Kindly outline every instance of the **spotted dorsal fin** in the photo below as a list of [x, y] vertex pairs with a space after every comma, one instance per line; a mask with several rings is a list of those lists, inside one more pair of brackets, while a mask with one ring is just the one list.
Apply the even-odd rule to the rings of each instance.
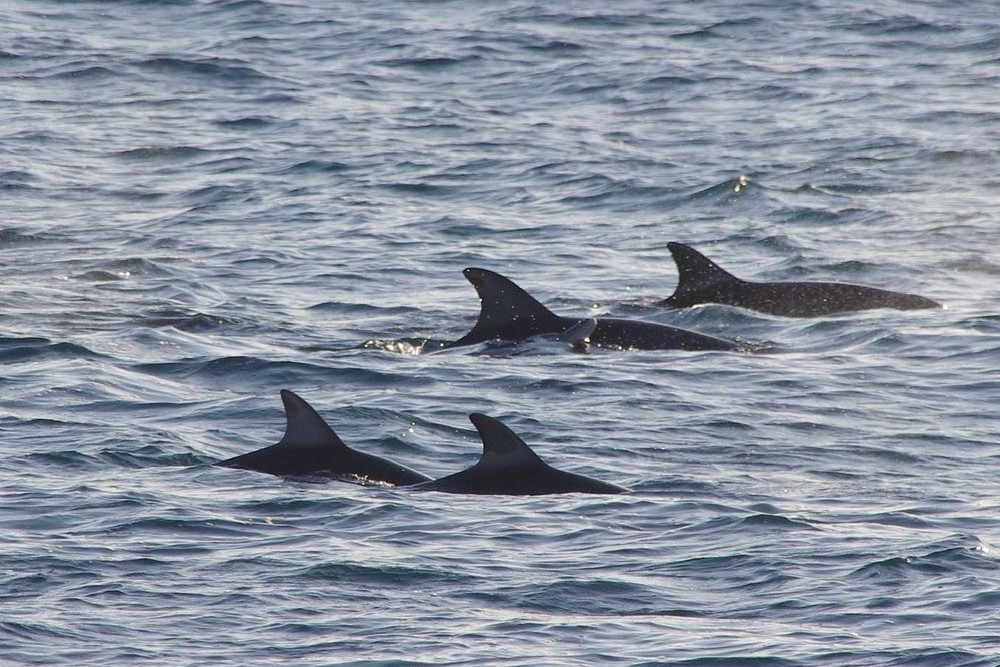
[[679, 276], [677, 287], [673, 295], [660, 302], [661, 305], [677, 308], [684, 308], [713, 301], [713, 295], [725, 287], [741, 283], [740, 279], [720, 267], [698, 251], [682, 243], [670, 242], [668, 246], [677, 266]]
[[489, 270], [477, 268], [466, 268], [463, 273], [477, 291], [481, 300], [481, 310], [476, 324], [470, 332], [447, 347], [475, 344], [484, 341], [497, 339], [519, 341], [539, 334], [560, 332], [567, 327], [562, 319], [556, 315], [508, 278]]

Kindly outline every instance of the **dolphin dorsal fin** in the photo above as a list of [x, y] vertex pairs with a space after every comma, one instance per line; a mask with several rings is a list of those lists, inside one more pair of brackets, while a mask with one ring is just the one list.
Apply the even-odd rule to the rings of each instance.
[[588, 318], [579, 321], [558, 335], [557, 340], [567, 344], [572, 351], [580, 353], [584, 353], [589, 349], [591, 342], [591, 337], [596, 329], [599, 321], [595, 318]]
[[679, 272], [680, 285], [684, 286], [685, 282], [690, 283], [696, 286], [711, 283], [738, 281], [739, 279], [690, 246], [677, 242], [669, 242], [668, 247], [673, 256]]
[[317, 447], [329, 448], [335, 450], [347, 450], [348, 448], [321, 416], [304, 400], [288, 389], [283, 389], [280, 393], [284, 405], [286, 416], [286, 429], [283, 437], [278, 444], [288, 447], [312, 448]]
[[558, 336], [557, 340], [568, 344], [573, 347], [578, 346], [585, 346], [590, 342], [590, 338], [596, 329], [599, 321], [595, 318], [587, 318], [581, 320], [564, 331]]
[[479, 294], [481, 301], [481, 310], [476, 324], [467, 335], [451, 344], [450, 347], [476, 343], [497, 338], [514, 338], [521, 339], [534, 334], [561, 331], [563, 327], [560, 318], [508, 278], [492, 271], [478, 268], [467, 268], [462, 272]]
[[702, 298], [724, 285], [741, 282], [740, 279], [723, 269], [707, 257], [691, 247], [678, 242], [669, 242], [668, 248], [674, 258], [679, 274], [677, 287], [673, 295], [664, 301], [665, 305], [677, 307], [687, 307], [711, 299]]
[[522, 439], [503, 423], [498, 420], [480, 413], [472, 413], [469, 418], [479, 432], [483, 445], [483, 453], [480, 459], [480, 463], [502, 461], [506, 464], [524, 464], [545, 465], [541, 459]]

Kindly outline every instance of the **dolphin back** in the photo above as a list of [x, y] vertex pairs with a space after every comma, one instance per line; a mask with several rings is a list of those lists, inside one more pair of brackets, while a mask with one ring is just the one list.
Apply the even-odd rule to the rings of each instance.
[[480, 434], [483, 444], [483, 453], [477, 463], [469, 469], [429, 482], [416, 485], [414, 489], [450, 493], [490, 495], [536, 495], [570, 493], [615, 494], [627, 492], [627, 488], [553, 468], [547, 464], [516, 434], [499, 420], [475, 412], [470, 418]]
[[355, 482], [400, 485], [409, 485], [429, 480], [427, 476], [387, 459], [355, 450], [347, 446], [315, 410], [305, 400], [288, 390], [282, 390], [281, 395], [286, 415], [286, 428], [284, 436], [278, 443], [255, 451], [218, 462], [217, 466], [248, 470], [281, 476], [296, 476], [315, 475]]
[[885, 308], [899, 310], [911, 310], [940, 308], [941, 304], [922, 296], [849, 283], [819, 282], [774, 282], [770, 283], [750, 283], [741, 298], [730, 304], [774, 315], [789, 317], [814, 317], [849, 312]]
[[668, 246], [677, 265], [679, 275], [678, 284], [674, 294], [657, 304], [670, 307], [683, 308], [706, 303], [716, 303], [744, 308], [773, 315], [792, 317], [809, 317], [880, 308], [904, 310], [940, 308], [941, 304], [922, 296], [860, 285], [831, 282], [757, 282], [742, 280], [731, 274], [691, 247], [672, 241]]

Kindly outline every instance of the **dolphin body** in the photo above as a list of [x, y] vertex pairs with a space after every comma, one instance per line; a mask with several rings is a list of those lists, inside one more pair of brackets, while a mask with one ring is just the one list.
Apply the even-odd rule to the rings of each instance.
[[518, 495], [535, 495], [573, 493], [616, 494], [628, 492], [627, 488], [581, 475], [555, 469], [544, 462], [523, 440], [500, 421], [480, 413], [472, 413], [470, 419], [479, 432], [483, 443], [483, 453], [475, 465], [463, 471], [436, 480], [420, 483], [410, 488], [416, 490], [461, 494]]
[[790, 317], [810, 317], [845, 312], [881, 308], [905, 310], [941, 308], [941, 304], [922, 296], [845, 283], [819, 282], [754, 282], [742, 280], [726, 271], [691, 247], [677, 242], [670, 242], [668, 247], [677, 265], [679, 276], [678, 285], [673, 295], [656, 304], [674, 308], [684, 308], [705, 303], [716, 303], [740, 307], [774, 315]]
[[481, 312], [473, 329], [460, 339], [444, 346], [448, 348], [475, 344], [490, 340], [519, 342], [538, 335], [553, 334], [560, 337], [576, 338], [580, 331], [589, 331], [585, 341], [600, 348], [645, 350], [676, 349], [695, 351], [711, 350], [734, 351], [741, 349], [737, 343], [674, 327], [640, 321], [601, 317], [593, 320], [557, 316], [513, 282], [500, 274], [482, 268], [466, 268], [463, 273], [477, 291], [481, 300]]
[[409, 485], [430, 480], [427, 476], [387, 459], [357, 451], [347, 446], [307, 402], [289, 390], [281, 390], [281, 396], [285, 409], [287, 424], [284, 436], [277, 444], [219, 462], [214, 465], [249, 470], [282, 476], [312, 475], [368, 484]]

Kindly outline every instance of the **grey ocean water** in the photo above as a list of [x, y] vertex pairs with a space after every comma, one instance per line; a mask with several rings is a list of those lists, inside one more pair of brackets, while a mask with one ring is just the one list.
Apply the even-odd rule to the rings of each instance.
[[[984, 665], [1000, 664], [1000, 27], [993, 2], [391, 2], [341, 3], [256, 1], [10, 2], [0, 9], [0, 522], [0, 663], [7, 665]], [[209, 465], [280, 439], [282, 387], [310, 400], [349, 444], [437, 476], [471, 465], [481, 446], [466, 416], [476, 410], [502, 418], [553, 465], [632, 487], [625, 497], [468, 497], [277, 478]], [[571, 351], [556, 343], [429, 352], [473, 326], [479, 301], [460, 271], [468, 265], [504, 272], [561, 315], [611, 313], [784, 348], [779, 354]], [[792, 321], [713, 305], [672, 313], [648, 305], [671, 294], [677, 277], [666, 243], [689, 242], [744, 278], [841, 280], [919, 293], [947, 303], [942, 311], [876, 311]]]

